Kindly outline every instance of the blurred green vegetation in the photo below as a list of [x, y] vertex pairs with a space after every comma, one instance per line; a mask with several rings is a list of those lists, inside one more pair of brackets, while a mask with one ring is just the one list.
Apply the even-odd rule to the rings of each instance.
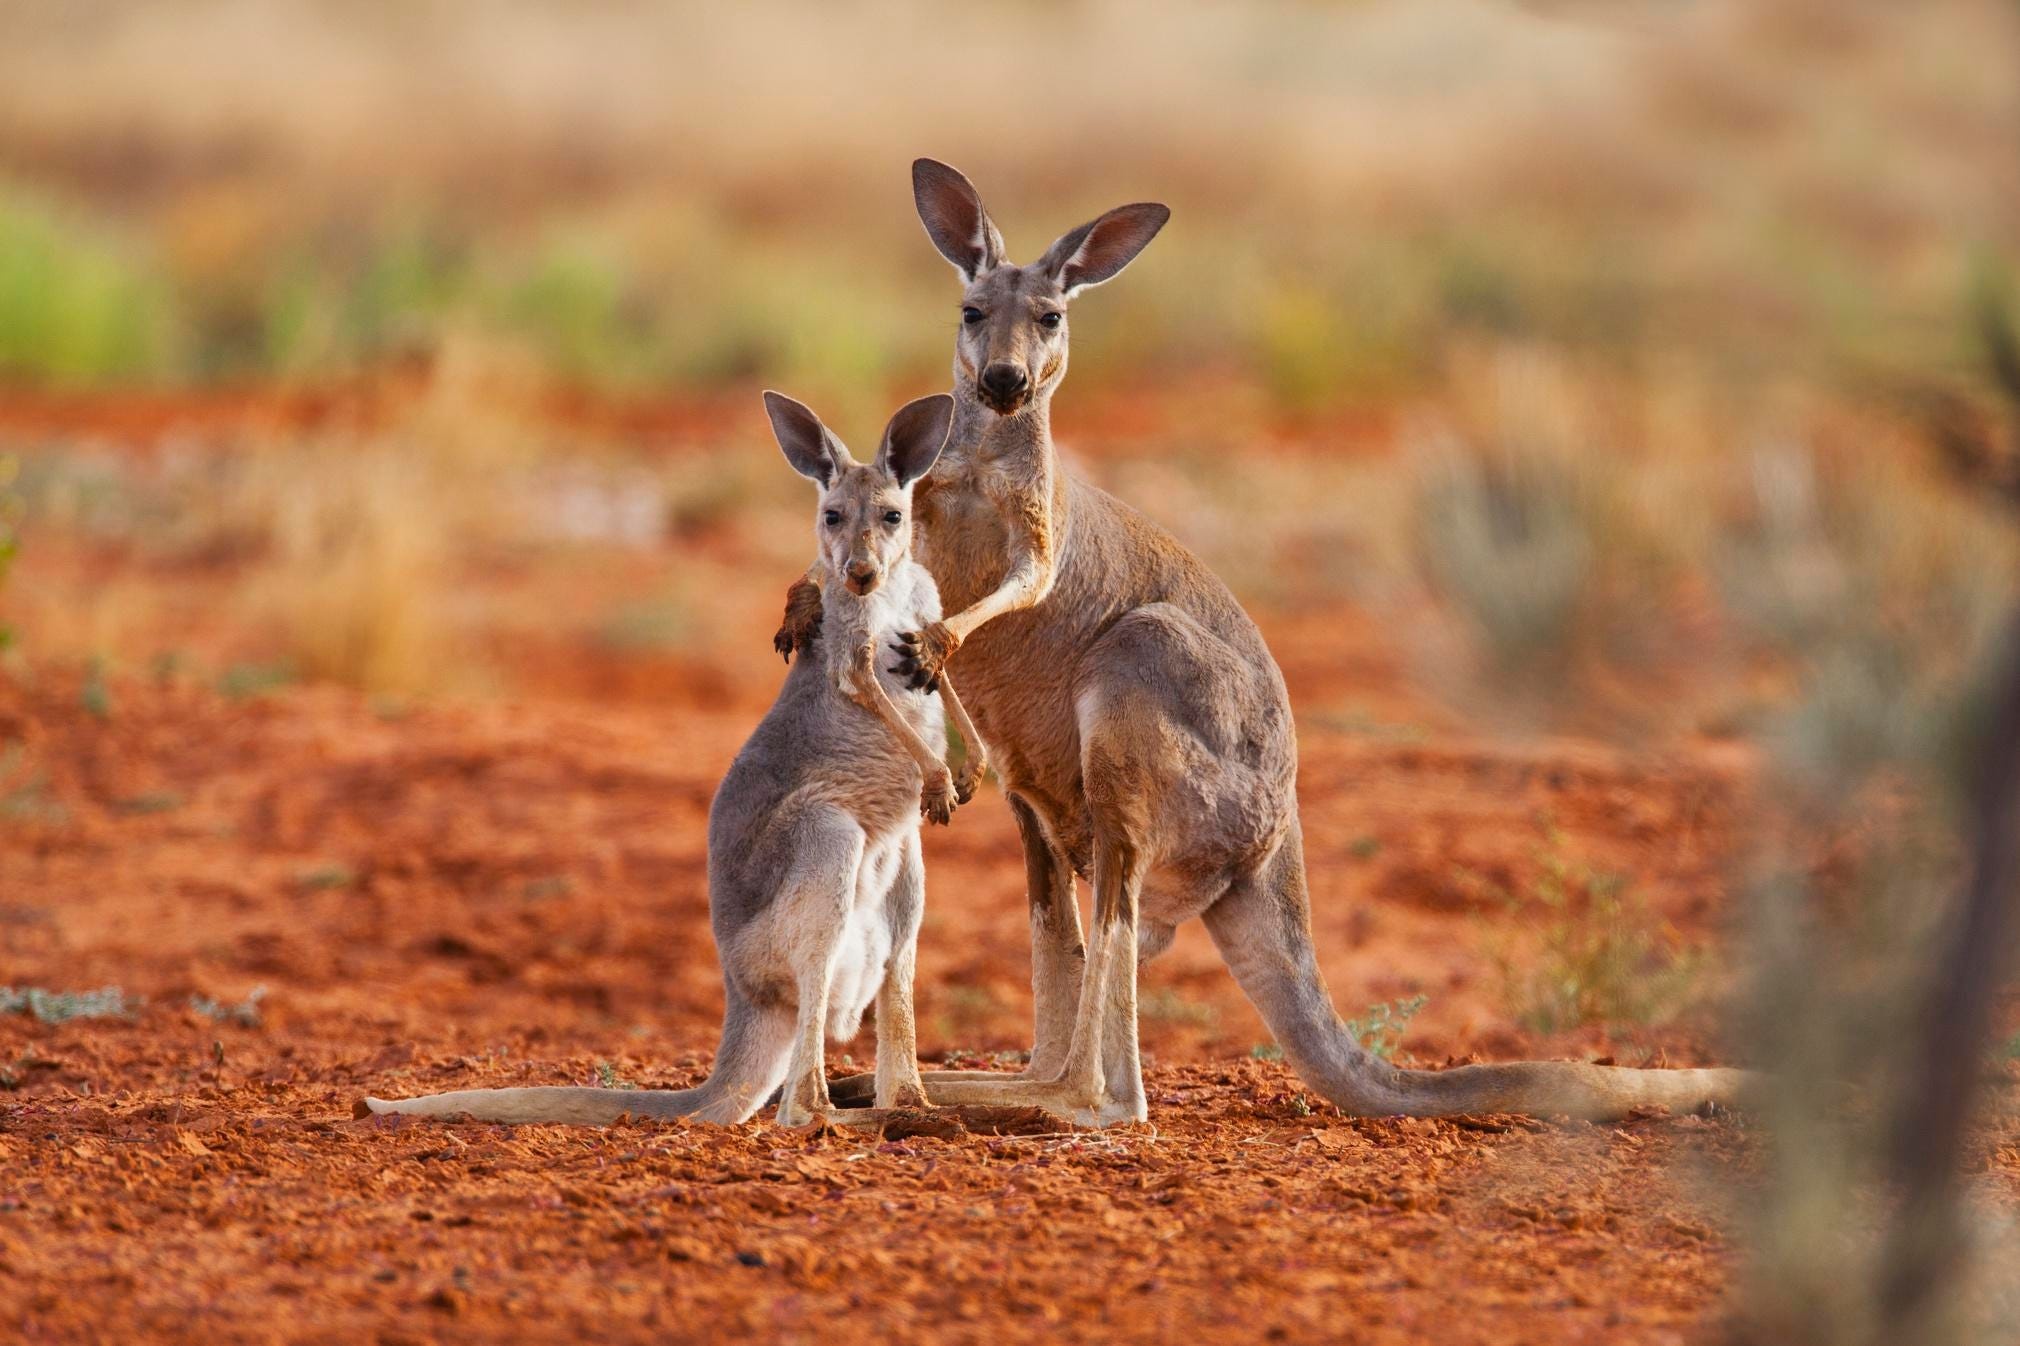
[[[582, 11], [525, 0], [462, 8], [229, 0], [172, 16], [135, 0], [113, 0], [68, 18], [0, 11], [0, 379], [55, 388], [330, 378], [454, 340], [517, 347], [551, 378], [620, 393], [781, 382], [846, 414], [945, 377], [956, 287], [911, 218], [903, 166], [920, 152], [950, 159], [974, 177], [1018, 259], [1104, 207], [1155, 195], [1174, 206], [1173, 224], [1127, 276], [1076, 311], [1074, 390], [1231, 378], [1288, 413], [1408, 397], [1438, 384], [1454, 347], [1481, 340], [1542, 345], [1622, 371], [1667, 370], [1678, 359], [1754, 387], [1792, 378], [1868, 392], [1981, 379], [1961, 322], [1976, 272], [2020, 257], [2014, 7], [2001, 0], [1945, 0], [1920, 8], [1715, 0], [1700, 6], [1503, 6], [1265, 0], [1236, 12], [1204, 0], [1114, 0], [1098, 7], [985, 0], [955, 16], [900, 0], [884, 23], [784, 0], [706, 14], [684, 5]], [[975, 97], [971, 55], [985, 37], [995, 63], [1032, 72], [1027, 100]], [[457, 51], [453, 80], [417, 52]]]
[[[330, 381], [467, 339], [525, 355], [552, 380], [617, 395], [704, 390], [760, 380], [791, 386], [843, 410], [872, 412], [893, 388], [943, 379], [956, 284], [910, 227], [886, 236], [816, 237], [811, 222], [750, 231], [721, 203], [684, 199], [646, 216], [558, 205], [550, 219], [508, 228], [449, 211], [295, 223], [229, 245], [173, 246], [143, 219], [87, 210], [56, 192], [19, 182], [0, 186], [0, 379], [55, 389]], [[1979, 241], [1928, 257], [1914, 288], [1823, 239], [1764, 228], [1746, 250], [1693, 279], [1654, 245], [1627, 239], [1596, 248], [1583, 221], [1529, 227], [1499, 219], [1428, 229], [1407, 220], [1380, 231], [1313, 238], [1308, 223], [1231, 216], [1181, 218], [1123, 281], [1084, 301], [1076, 315], [1074, 388], [1131, 387], [1231, 374], [1288, 413], [1391, 401], [1433, 387], [1454, 345], [1485, 339], [1535, 342], [1626, 370], [1677, 354], [1757, 381], [1788, 373], [1853, 387], [1972, 377], [1961, 318], [1988, 253]], [[1705, 294], [1755, 287], [1778, 321], [1750, 328]], [[1066, 212], [1014, 230], [1016, 252], [1033, 253], [1076, 217]]]
[[177, 308], [166, 271], [146, 247], [114, 227], [81, 220], [45, 200], [0, 185], [0, 372], [59, 386], [96, 386], [179, 375], [184, 370], [174, 342]]

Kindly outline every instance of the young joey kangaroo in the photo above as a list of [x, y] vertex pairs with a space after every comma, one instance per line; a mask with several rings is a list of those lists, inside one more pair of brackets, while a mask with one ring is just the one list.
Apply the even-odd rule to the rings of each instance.
[[[1336, 1015], [1315, 955], [1296, 793], [1296, 740], [1284, 681], [1257, 628], [1224, 584], [1167, 532], [1115, 498], [1061, 470], [1050, 435], [1049, 404], [1066, 371], [1069, 301], [1120, 273], [1162, 228], [1170, 212], [1155, 203], [1121, 206], [1061, 236], [1034, 264], [1015, 265], [973, 186], [950, 166], [923, 159], [913, 165], [914, 202], [931, 241], [963, 279], [954, 351], [955, 424], [937, 472], [919, 495], [920, 552], [952, 614], [909, 633], [899, 649], [917, 686], [955, 669], [990, 742], [1025, 847], [1038, 1030], [1029, 1068], [1019, 1076], [934, 1071], [925, 1077], [936, 1104], [1033, 1104], [1085, 1124], [1144, 1118], [1136, 1009], [1137, 965], [1169, 945], [1179, 923], [1197, 916], [1303, 1079], [1349, 1113], [1437, 1115], [1483, 1112], [1617, 1116], [1644, 1104], [1688, 1108], [1733, 1098], [1743, 1080], [1734, 1070], [1640, 1070], [1561, 1062], [1519, 1062], [1427, 1071], [1401, 1069], [1371, 1055]], [[827, 600], [808, 585], [796, 585], [776, 647], [806, 649]], [[1092, 879], [1095, 929], [1085, 943], [1073, 885], [1076, 872]]]
[[[767, 391], [764, 403], [780, 445], [793, 468], [819, 485], [817, 566], [827, 631], [820, 657], [797, 661], [775, 702], [730, 767], [712, 803], [708, 833], [711, 918], [725, 980], [726, 1010], [720, 1045], [707, 1081], [680, 1091], [550, 1087], [458, 1091], [399, 1101], [365, 1100], [371, 1111], [514, 1122], [607, 1123], [624, 1114], [734, 1122], [749, 1118], [784, 1084], [777, 1119], [791, 1125], [830, 1115], [823, 1032], [847, 1040], [875, 998], [877, 1050], [873, 1111], [852, 1110], [829, 1120], [874, 1126], [888, 1108], [926, 1105], [917, 1065], [913, 1001], [914, 959], [923, 903], [920, 815], [945, 824], [986, 770], [981, 739], [944, 676], [937, 695], [878, 665], [879, 652], [899, 634], [940, 620], [935, 583], [912, 555], [912, 494], [946, 442], [954, 403], [944, 393], [911, 402], [892, 417], [873, 463], [860, 465], [805, 405]], [[966, 754], [958, 773], [948, 771], [942, 702], [962, 734]]]

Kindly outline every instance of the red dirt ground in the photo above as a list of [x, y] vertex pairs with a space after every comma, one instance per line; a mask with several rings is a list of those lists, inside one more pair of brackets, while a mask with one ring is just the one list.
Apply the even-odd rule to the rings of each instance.
[[[0, 984], [80, 990], [117, 984], [136, 1005], [123, 1017], [54, 1024], [0, 1014], [0, 1339], [269, 1341], [1170, 1340], [1516, 1343], [1689, 1341], [1716, 1322], [1733, 1263], [1733, 1200], [1752, 1180], [1758, 1149], [1742, 1120], [1650, 1117], [1618, 1125], [1344, 1119], [1278, 1063], [1251, 1054], [1268, 1037], [1196, 927], [1144, 973], [1150, 1124], [1090, 1134], [890, 1141], [770, 1126], [626, 1125], [605, 1131], [353, 1120], [357, 1097], [489, 1084], [597, 1081], [601, 1073], [673, 1088], [705, 1073], [722, 1001], [706, 920], [703, 823], [714, 784], [772, 689], [755, 675], [779, 584], [767, 576], [749, 592], [751, 651], [717, 670], [668, 664], [652, 697], [613, 697], [586, 649], [565, 678], [520, 680], [501, 699], [398, 706], [323, 686], [234, 701], [172, 667], [86, 689], [77, 667], [35, 663], [1, 678]], [[1659, 1029], [1535, 1036], [1512, 1017], [1491, 953], [1521, 939], [1519, 920], [1482, 890], [1533, 878], [1548, 825], [1578, 861], [1622, 874], [1690, 940], [1715, 937], [1748, 797], [1746, 755], [1710, 746], [1654, 757], [1566, 743], [1518, 750], [1475, 742], [1399, 683], [1368, 620], [1347, 610], [1264, 619], [1301, 714], [1303, 808], [1320, 952], [1342, 1012], [1425, 994], [1401, 1055], [1420, 1064], [1531, 1054], [1690, 1064], [1718, 1055], [1702, 1018]], [[1028, 949], [1018, 844], [994, 788], [928, 839], [928, 909], [920, 956], [921, 1049], [928, 1059], [1028, 1046]], [[1329, 723], [1342, 682], [1427, 729], [1391, 736]], [[263, 985], [257, 1025], [214, 1021], [191, 997], [235, 1004]], [[2007, 1145], [1989, 1176], [2020, 1208], [2020, 1150]]]
[[[46, 801], [67, 817], [18, 820], [5, 857], [6, 982], [87, 987], [117, 983], [146, 1002], [127, 1022], [0, 1019], [0, 1054], [18, 1077], [0, 1140], [0, 1260], [7, 1324], [21, 1340], [91, 1339], [118, 1329], [215, 1340], [455, 1336], [709, 1339], [723, 1333], [869, 1339], [884, 1304], [902, 1328], [981, 1338], [1007, 1324], [1061, 1338], [1143, 1339], [1186, 1322], [1286, 1339], [1481, 1340], [1674, 1339], [1715, 1301], [1727, 1259], [1695, 1170], [1744, 1168], [1744, 1134], [1730, 1122], [1653, 1119], [1618, 1127], [1348, 1121], [1310, 1103], [1285, 1067], [1247, 1054], [1265, 1035], [1197, 934], [1147, 973], [1146, 997], [1182, 1006], [1147, 1023], [1154, 1123], [1093, 1136], [872, 1143], [753, 1124], [578, 1130], [351, 1121], [356, 1096], [485, 1083], [595, 1080], [598, 1059], [644, 1084], [677, 1086], [703, 1072], [719, 1011], [719, 983], [706, 933], [702, 824], [712, 786], [748, 717], [507, 706], [382, 718], [353, 696], [313, 691], [241, 706], [194, 687], [115, 684], [110, 722], [80, 710], [76, 684], [52, 678], [0, 692], [0, 729], [47, 772]], [[1466, 911], [1430, 875], [1448, 837], [1519, 864], [1544, 806], [1602, 850], [1680, 835], [1651, 883], [1687, 903], [1731, 814], [1729, 783], [1697, 769], [1632, 780], [1603, 756], [1530, 765], [1451, 748], [1375, 748], [1321, 736], [1308, 745], [1304, 784], [1327, 970], [1350, 1004], [1427, 989], [1434, 1001], [1409, 1047], [1425, 1059], [1527, 1045], [1494, 1025]], [[932, 838], [920, 995], [925, 1053], [1017, 1045], [1029, 1015], [1018, 855], [1006, 812], [992, 793]], [[267, 985], [262, 1027], [221, 1026], [187, 1007], [194, 992], [233, 1000]], [[1698, 1058], [1694, 1042], [1653, 1036], [1677, 1060]], [[1373, 860], [1354, 857], [1359, 836], [1383, 843]]]

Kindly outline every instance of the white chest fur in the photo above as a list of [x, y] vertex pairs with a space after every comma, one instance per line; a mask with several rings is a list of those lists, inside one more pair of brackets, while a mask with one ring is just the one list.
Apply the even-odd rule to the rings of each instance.
[[824, 590], [821, 645], [829, 674], [845, 692], [846, 678], [861, 649], [872, 649], [872, 664], [885, 691], [916, 729], [938, 728], [940, 713], [936, 697], [908, 688], [903, 677], [892, 671], [898, 657], [892, 648], [900, 634], [917, 631], [941, 618], [940, 597], [930, 574], [923, 565], [910, 558], [892, 569], [877, 589], [867, 596], [852, 595], [832, 584]]

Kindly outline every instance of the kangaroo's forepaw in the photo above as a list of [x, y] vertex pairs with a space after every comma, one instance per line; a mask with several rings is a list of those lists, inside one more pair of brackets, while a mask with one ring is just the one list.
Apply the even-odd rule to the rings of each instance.
[[789, 664], [795, 652], [804, 652], [811, 649], [820, 632], [822, 616], [820, 588], [803, 577], [789, 588], [781, 624], [774, 636], [773, 647]]
[[951, 774], [943, 770], [925, 781], [922, 788], [921, 813], [930, 822], [941, 825], [948, 825], [959, 801]]
[[939, 676], [947, 662], [958, 649], [961, 641], [944, 622], [933, 622], [921, 631], [902, 633], [893, 647], [900, 657], [894, 671], [907, 678], [909, 687], [922, 690], [937, 691]]
[[954, 777], [954, 788], [957, 801], [961, 806], [971, 802], [987, 769], [986, 764], [971, 758], [964, 762]]

